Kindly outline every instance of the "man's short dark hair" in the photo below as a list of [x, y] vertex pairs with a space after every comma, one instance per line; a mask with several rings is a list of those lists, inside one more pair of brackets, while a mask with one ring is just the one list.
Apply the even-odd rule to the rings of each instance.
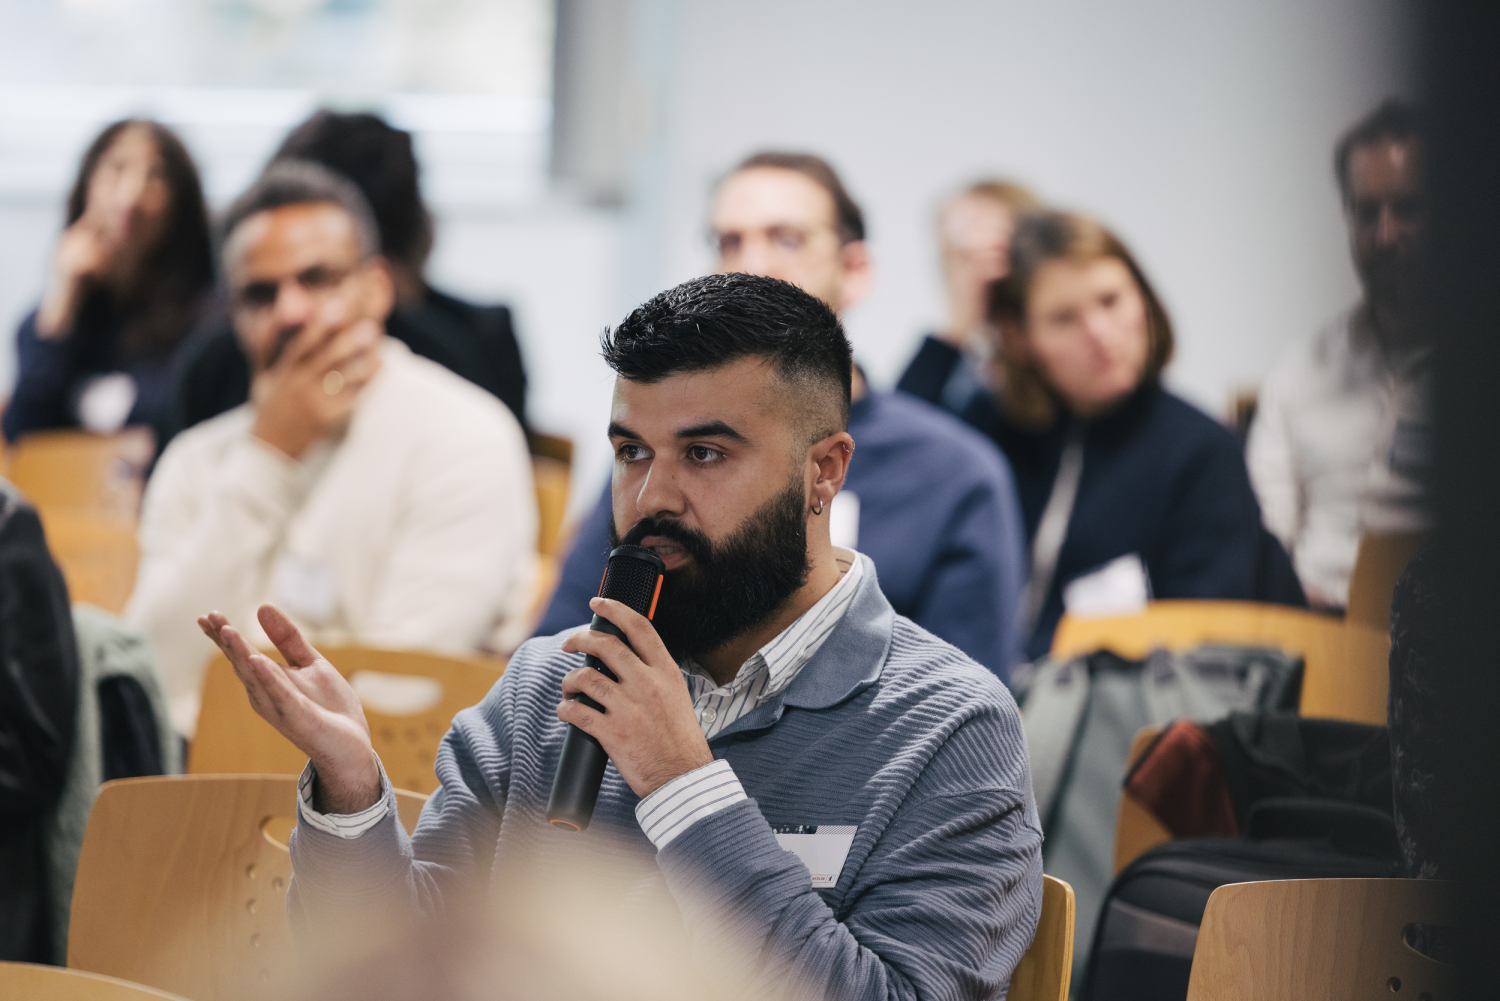
[[790, 283], [767, 277], [736, 273], [698, 277], [659, 294], [637, 308], [612, 331], [606, 329], [601, 340], [603, 357], [613, 370], [630, 381], [652, 383], [672, 375], [710, 370], [746, 358], [765, 358], [796, 397], [808, 444], [847, 428], [852, 384], [852, 350], [836, 315], [825, 303]]
[[762, 151], [748, 157], [736, 166], [727, 177], [754, 168], [773, 168], [793, 171], [803, 175], [822, 187], [832, 199], [835, 211], [835, 228], [841, 242], [845, 244], [866, 239], [866, 233], [862, 210], [848, 193], [837, 173], [827, 161], [813, 154], [777, 151]]
[[378, 227], [369, 205], [357, 187], [347, 178], [315, 163], [303, 161], [286, 160], [273, 162], [251, 186], [232, 203], [220, 221], [221, 245], [228, 240], [234, 230], [249, 217], [265, 211], [294, 205], [330, 203], [344, 210], [352, 218], [362, 255], [369, 257], [379, 253], [380, 244]]
[[420, 272], [431, 249], [433, 238], [432, 221], [420, 195], [419, 170], [410, 134], [369, 113], [343, 113], [321, 109], [287, 135], [272, 160], [294, 159], [316, 162], [349, 178], [360, 190], [372, 208], [380, 233], [381, 252], [388, 258]]
[[1420, 113], [1413, 105], [1396, 98], [1389, 98], [1356, 124], [1340, 139], [1335, 148], [1334, 166], [1341, 193], [1346, 202], [1350, 196], [1349, 162], [1355, 149], [1383, 142], [1420, 142], [1422, 137], [1422, 121]]

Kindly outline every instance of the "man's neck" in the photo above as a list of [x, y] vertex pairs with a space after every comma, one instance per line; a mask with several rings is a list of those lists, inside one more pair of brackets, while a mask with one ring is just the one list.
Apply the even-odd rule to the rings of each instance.
[[699, 666], [720, 686], [732, 681], [747, 660], [804, 614], [837, 584], [842, 574], [832, 545], [826, 544], [809, 553], [811, 567], [807, 582], [762, 623], [719, 649], [695, 658]]

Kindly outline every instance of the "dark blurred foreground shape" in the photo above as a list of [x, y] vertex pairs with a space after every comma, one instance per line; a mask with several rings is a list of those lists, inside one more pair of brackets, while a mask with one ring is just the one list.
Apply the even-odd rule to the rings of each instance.
[[1500, 80], [1500, 5], [1472, 0], [1436, 0], [1420, 7], [1425, 47], [1425, 102], [1430, 109], [1433, 255], [1428, 301], [1438, 352], [1435, 399], [1437, 536], [1434, 554], [1438, 621], [1432, 706], [1442, 725], [1433, 735], [1440, 782], [1432, 799], [1437, 815], [1431, 828], [1444, 838], [1435, 848], [1445, 875], [1464, 884], [1464, 918], [1471, 937], [1464, 972], [1467, 997], [1493, 996], [1500, 979], [1500, 951], [1493, 948], [1500, 920], [1500, 748], [1500, 583], [1500, 520], [1495, 511], [1500, 492], [1500, 409], [1495, 390], [1500, 371], [1500, 301], [1496, 297], [1500, 260]]

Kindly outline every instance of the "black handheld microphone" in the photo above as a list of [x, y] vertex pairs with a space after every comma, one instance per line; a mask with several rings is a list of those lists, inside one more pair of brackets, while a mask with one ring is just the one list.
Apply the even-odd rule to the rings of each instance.
[[[577, 832], [586, 829], [590, 822], [608, 759], [597, 739], [569, 723], [545, 816], [554, 827]], [[599, 593], [600, 597], [619, 601], [649, 619], [654, 616], [665, 572], [663, 561], [650, 549], [624, 544], [610, 553]], [[619, 626], [596, 614], [589, 628], [616, 636], [629, 644]], [[619, 680], [598, 658], [590, 654], [584, 663], [613, 680]], [[604, 708], [587, 696], [580, 694], [573, 699], [602, 712]]]

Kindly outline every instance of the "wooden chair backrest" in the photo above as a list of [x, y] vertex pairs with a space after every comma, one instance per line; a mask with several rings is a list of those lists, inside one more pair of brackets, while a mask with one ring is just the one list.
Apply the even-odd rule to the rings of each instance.
[[68, 509], [48, 509], [41, 514], [47, 544], [66, 581], [70, 599], [75, 602], [86, 602], [117, 614], [122, 613], [134, 587], [140, 554], [136, 530], [133, 524], [95, 513]]
[[1105, 648], [1132, 659], [1142, 658], [1155, 647], [1178, 651], [1207, 643], [1270, 645], [1303, 656], [1305, 669], [1300, 711], [1305, 715], [1378, 724], [1386, 723], [1389, 639], [1366, 627], [1303, 610], [1278, 605], [1230, 601], [1167, 600], [1151, 602], [1145, 612], [1129, 616], [1085, 619], [1064, 614], [1053, 639], [1052, 655], [1056, 660]]
[[532, 456], [534, 482], [538, 506], [538, 551], [545, 556], [556, 556], [561, 548], [562, 530], [566, 510], [570, 479], [570, 469], [568, 465], [552, 458]]
[[[177, 776], [116, 780], [103, 785], [91, 813], [77, 868], [68, 945], [68, 967], [141, 983], [203, 1001], [235, 1001], [285, 996], [292, 953], [284, 899], [292, 868], [285, 840], [295, 818], [296, 777], [240, 774], [236, 776]], [[398, 814], [408, 830], [414, 827], [425, 797], [398, 789]]]
[[1076, 905], [1074, 892], [1069, 883], [1044, 874], [1042, 908], [1038, 926], [1032, 944], [1022, 957], [1013, 973], [1007, 997], [1012, 1001], [1067, 1001], [1071, 977]]
[[[355, 647], [326, 647], [319, 650], [346, 678], [362, 671], [427, 678], [438, 682], [442, 691], [435, 704], [412, 715], [390, 715], [365, 706], [372, 742], [393, 785], [428, 795], [439, 786], [434, 772], [435, 754], [456, 713], [480, 702], [502, 675], [503, 660]], [[211, 660], [206, 676], [196, 734], [190, 748], [187, 771], [191, 774], [251, 773], [296, 775], [305, 765], [307, 758], [252, 710], [243, 685], [227, 660], [220, 655]]]
[[187, 1001], [179, 996], [115, 978], [52, 966], [26, 963], [0, 962], [0, 998], [25, 999], [29, 1001], [164, 1001]]
[[[1122, 788], [1117, 816], [1113, 858], [1113, 872], [1117, 875], [1128, 865], [1147, 850], [1172, 839], [1172, 835], [1151, 811]], [[1126, 775], [1161, 732], [1162, 727], [1148, 726], [1139, 730], [1133, 738], [1125, 769]]]
[[42, 431], [24, 435], [5, 452], [4, 474], [40, 512], [64, 510], [93, 514], [134, 524], [139, 514], [145, 471], [154, 454], [154, 437], [148, 428], [130, 428], [109, 436], [73, 430]]
[[1345, 619], [1388, 634], [1390, 626], [1392, 601], [1395, 587], [1410, 561], [1428, 538], [1428, 533], [1394, 533], [1390, 534], [1366, 534], [1361, 538], [1351, 578]]
[[1218, 887], [1209, 899], [1198, 935], [1191, 970], [1187, 1001], [1279, 1001], [1286, 998], [1375, 998], [1446, 999], [1454, 996], [1454, 969], [1417, 953], [1404, 939], [1405, 929], [1412, 923], [1454, 925], [1453, 885], [1431, 880], [1367, 879], [1306, 879], [1234, 884]]

